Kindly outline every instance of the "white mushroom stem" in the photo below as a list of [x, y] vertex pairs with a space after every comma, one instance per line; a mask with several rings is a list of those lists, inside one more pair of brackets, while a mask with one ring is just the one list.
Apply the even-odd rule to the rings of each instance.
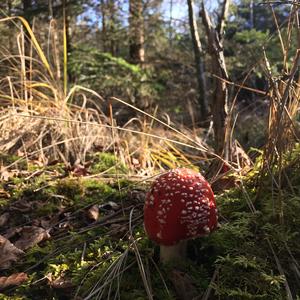
[[184, 240], [176, 244], [171, 246], [168, 246], [160, 245], [160, 259], [161, 263], [167, 263], [171, 261], [173, 261], [185, 259], [186, 255], [187, 242], [188, 241]]

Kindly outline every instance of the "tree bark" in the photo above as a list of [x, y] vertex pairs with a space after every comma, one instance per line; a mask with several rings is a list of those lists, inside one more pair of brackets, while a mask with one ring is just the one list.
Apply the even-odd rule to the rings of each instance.
[[[25, 62], [25, 66], [26, 70], [28, 70], [30, 69], [30, 65], [31, 47], [31, 40], [29, 35], [27, 34], [25, 34], [24, 43], [24, 50]], [[32, 20], [31, 16], [32, 2], [31, 0], [24, 0], [22, 1], [23, 7], [23, 12], [24, 16], [31, 27], [32, 27]]]
[[[12, 2], [11, 0], [7, 0], [6, 2], [7, 6], [7, 12], [8, 16], [11, 16], [12, 12]], [[8, 43], [10, 51], [12, 51], [13, 47], [13, 43], [12, 40], [13, 40], [11, 36], [9, 36], [8, 39]], [[13, 31], [13, 27], [11, 22], [8, 22], [8, 29], [11, 34]]]
[[52, 19], [53, 17], [53, 9], [52, 0], [48, 0], [48, 8], [49, 18]]
[[29, 16], [27, 15], [31, 9], [32, 7], [32, 1], [30, 0], [23, 0], [23, 11], [27, 18]]
[[254, 1], [252, 0], [250, 0], [250, 29], [253, 29], [254, 27]]
[[103, 52], [108, 52], [106, 44], [107, 42], [107, 32], [106, 15], [106, 8], [105, 1], [103, 0], [101, 0], [100, 3], [101, 20], [102, 26], [101, 38], [102, 42], [102, 48]]
[[64, 82], [65, 88], [64, 86], [65, 93], [67, 88], [67, 84], [75, 81], [73, 75], [68, 67], [68, 54], [69, 56], [71, 52], [72, 53], [73, 48], [72, 47], [72, 40], [71, 36], [72, 36], [70, 24], [70, 17], [71, 19], [70, 10], [70, 4], [68, 0], [63, 0], [63, 9], [64, 27], [65, 41], [66, 53], [64, 53], [64, 59], [65, 63], [64, 70], [64, 74], [65, 80], [68, 79]]
[[129, 7], [130, 16], [129, 17], [129, 55], [131, 62], [137, 64], [141, 64], [145, 61], [144, 40], [144, 29], [143, 8], [143, 4], [142, 0], [130, 0]]
[[114, 56], [118, 55], [117, 54], [117, 48], [116, 29], [116, 12], [117, 10], [115, 0], [109, 0], [108, 2], [109, 20], [109, 25], [110, 43], [110, 53]]
[[224, 34], [224, 30], [228, 14], [229, 10], [229, 6], [230, 2], [229, 0], [224, 0], [222, 8], [221, 15], [220, 14], [219, 19], [217, 27], [217, 31], [219, 38], [220, 41], [222, 41]]
[[[227, 115], [228, 105], [228, 90], [226, 84], [222, 79], [228, 79], [228, 76], [225, 63], [223, 48], [222, 42], [220, 40], [219, 33], [213, 26], [209, 16], [202, 1], [202, 19], [206, 32], [208, 43], [208, 50], [211, 57], [212, 74], [218, 77], [213, 78], [214, 87], [212, 103], [211, 108], [212, 112], [213, 124], [215, 139], [215, 150], [217, 154], [227, 159], [230, 157], [230, 143], [225, 140], [226, 134], [229, 130], [228, 125]], [[224, 1], [224, 6], [228, 5], [227, 0]], [[222, 26], [219, 25], [221, 29]]]
[[196, 19], [194, 11], [194, 0], [187, 0], [188, 5], [189, 19], [190, 30], [193, 44], [194, 55], [196, 72], [198, 85], [198, 101], [200, 108], [200, 117], [203, 122], [207, 119], [209, 113], [208, 110], [208, 106], [206, 93], [207, 89], [205, 73], [204, 59], [204, 55], [201, 43], [198, 32]]

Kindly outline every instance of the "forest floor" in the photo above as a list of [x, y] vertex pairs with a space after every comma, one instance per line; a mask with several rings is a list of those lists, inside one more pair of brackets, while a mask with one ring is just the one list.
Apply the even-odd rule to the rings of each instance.
[[[286, 171], [290, 178], [283, 182], [280, 191], [271, 183], [276, 181], [276, 171], [273, 178], [260, 174], [260, 159], [244, 178], [235, 178], [236, 186], [216, 196], [221, 224], [220, 228], [209, 236], [189, 241], [187, 260], [163, 266], [159, 263], [159, 248], [146, 237], [143, 227], [143, 204], [149, 184], [143, 180], [129, 177], [125, 166], [116, 163], [116, 159], [112, 154], [98, 153], [92, 157], [89, 166], [77, 166], [71, 169], [58, 162], [44, 168], [36, 161], [27, 161], [11, 156], [1, 155], [0, 216], [0, 264], [1, 268], [0, 287], [0, 299], [184, 299], [298, 299], [300, 294], [299, 281], [300, 238], [299, 233], [300, 220], [299, 147], [286, 159]], [[12, 168], [5, 170], [5, 166], [14, 164]]]

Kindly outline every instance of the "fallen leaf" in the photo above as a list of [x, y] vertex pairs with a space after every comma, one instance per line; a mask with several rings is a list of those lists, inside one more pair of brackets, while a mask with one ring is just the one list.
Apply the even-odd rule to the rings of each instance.
[[51, 218], [50, 220], [46, 219], [41, 219], [39, 223], [40, 226], [45, 229], [50, 229], [52, 227]]
[[24, 250], [28, 249], [45, 240], [50, 238], [49, 230], [45, 230], [44, 228], [33, 226], [24, 226], [20, 232], [19, 231], [20, 237], [15, 243], [15, 246], [20, 249]]
[[0, 236], [0, 269], [5, 270], [3, 269], [8, 269], [10, 268], [12, 263], [18, 261], [21, 255], [25, 254], [24, 253], [23, 251], [19, 249], [15, 246], [7, 239], [1, 235]]
[[9, 220], [9, 216], [10, 216], [8, 212], [4, 213], [0, 216], [0, 227], [4, 226], [7, 222]]
[[30, 203], [24, 199], [21, 199], [15, 202], [10, 206], [9, 210], [14, 211], [18, 211], [23, 213], [32, 211], [33, 207], [32, 208], [33, 204], [31, 203]]
[[0, 179], [4, 181], [8, 181], [11, 176], [11, 174], [6, 170], [1, 168], [0, 171]]
[[188, 274], [178, 270], [174, 269], [171, 272], [170, 276], [170, 280], [171, 280], [175, 288], [178, 298], [182, 300], [186, 300], [195, 299], [199, 296], [196, 288], [191, 277]]
[[146, 194], [145, 190], [137, 189], [133, 189], [129, 191], [128, 192], [128, 198], [132, 201], [136, 203], [144, 203], [145, 197], [146, 199]]
[[90, 220], [95, 221], [97, 221], [99, 217], [99, 207], [98, 205], [94, 205], [90, 207], [87, 212], [87, 216]]
[[53, 281], [50, 281], [50, 286], [56, 289], [65, 289], [74, 287], [74, 286], [71, 281], [70, 279], [66, 279], [66, 278], [59, 276], [61, 277], [59, 277]]
[[116, 211], [120, 209], [120, 205], [119, 205], [116, 203], [112, 201], [110, 201], [108, 202], [103, 204], [99, 206], [99, 209], [102, 210], [106, 211], [111, 210], [112, 210]]
[[82, 176], [86, 176], [88, 173], [88, 172], [87, 168], [79, 164], [79, 165], [74, 166], [74, 168], [72, 172], [73, 175], [78, 177]]
[[10, 198], [10, 194], [6, 191], [4, 189], [0, 189], [0, 197], [3, 198]]
[[28, 276], [27, 274], [22, 272], [23, 273], [16, 273], [11, 275], [7, 277], [3, 276], [4, 277], [0, 277], [0, 290], [4, 289], [11, 286], [18, 286], [27, 280], [28, 280]]
[[126, 224], [127, 225], [116, 224], [112, 224], [111, 223], [109, 232], [110, 236], [119, 237], [121, 237], [125, 235], [128, 230], [128, 225]]
[[22, 229], [22, 227], [11, 227], [13, 228], [9, 228], [5, 233], [3, 236], [7, 239], [10, 239], [20, 232]]
[[138, 159], [134, 158], [132, 158], [132, 163], [134, 166], [135, 167], [140, 167], [140, 161]]
[[18, 170], [14, 170], [8, 171], [8, 169], [6, 167], [2, 166], [0, 168], [0, 179], [4, 181], [9, 181], [10, 178], [14, 177], [18, 174]]

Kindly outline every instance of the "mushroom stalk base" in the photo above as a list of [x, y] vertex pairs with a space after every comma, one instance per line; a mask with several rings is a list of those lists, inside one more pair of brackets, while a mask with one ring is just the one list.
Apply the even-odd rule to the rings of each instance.
[[185, 241], [180, 241], [180, 242], [176, 244], [171, 246], [167, 246], [161, 245], [160, 248], [160, 260], [162, 263], [166, 263], [172, 261], [180, 260], [185, 259], [186, 255], [187, 241], [183, 240]]

